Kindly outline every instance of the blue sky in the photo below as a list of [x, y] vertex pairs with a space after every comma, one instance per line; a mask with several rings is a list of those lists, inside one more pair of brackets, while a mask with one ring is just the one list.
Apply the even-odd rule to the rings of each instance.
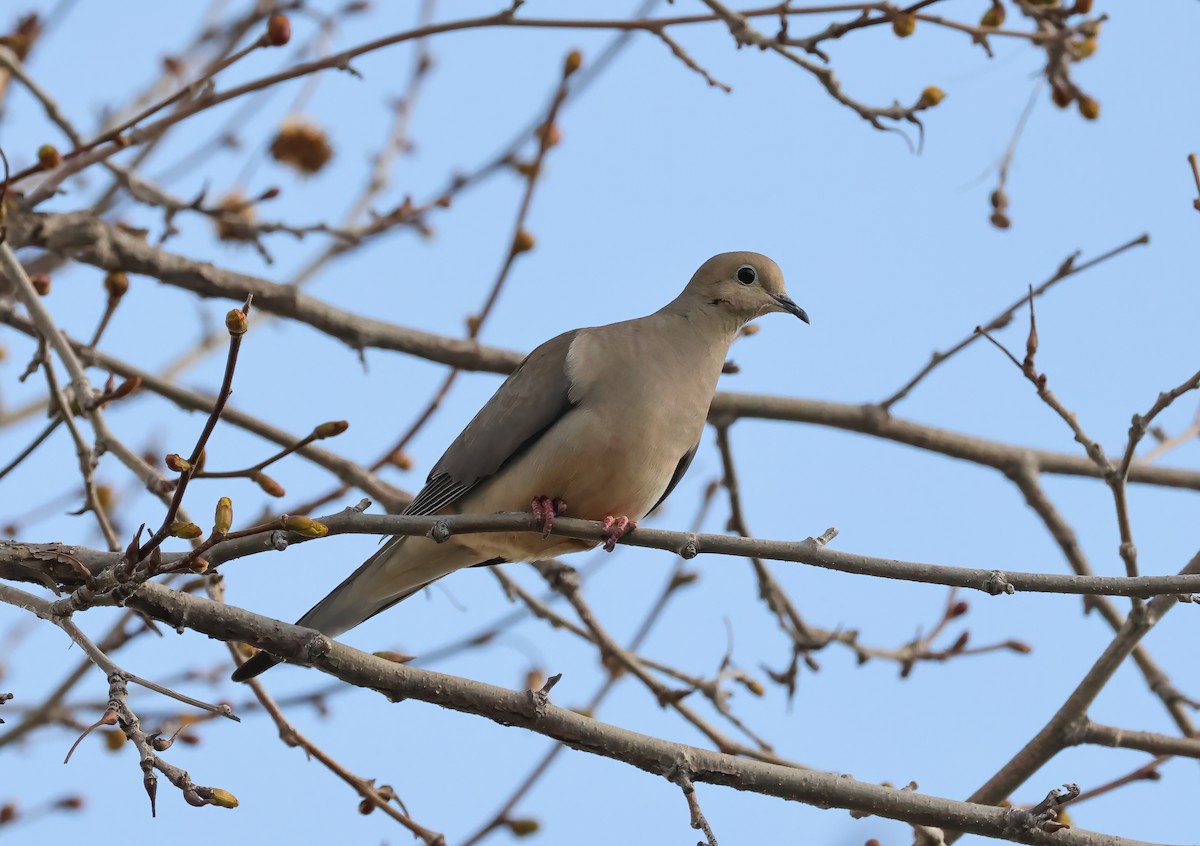
[[[987, 224], [995, 166], [1030, 95], [1038, 86], [1039, 54], [1021, 42], [996, 40], [990, 62], [965, 36], [924, 26], [903, 42], [884, 27], [845, 38], [828, 49], [847, 90], [868, 103], [909, 102], [934, 83], [948, 95], [931, 113], [921, 155], [837, 105], [802, 71], [755, 50], [736, 51], [720, 25], [680, 30], [680, 43], [734, 93], [713, 90], [654, 39], [642, 36], [562, 117], [563, 144], [553, 150], [528, 223], [538, 247], [518, 263], [482, 340], [522, 351], [563, 330], [641, 315], [670, 300], [701, 260], [726, 249], [753, 249], [775, 257], [813, 325], [771, 316], [732, 352], [742, 372], [723, 378], [722, 389], [856, 402], [882, 400], [927, 360], [1048, 276], [1075, 249], [1087, 259], [1149, 231], [1152, 242], [1065, 283], [1038, 303], [1039, 363], [1061, 399], [1112, 453], [1123, 443], [1130, 416], [1198, 368], [1195, 189], [1184, 157], [1197, 148], [1198, 119], [1184, 84], [1198, 76], [1195, 4], [1174, 3], [1150, 17], [1113, 4], [1095, 56], [1077, 69], [1077, 81], [1103, 105], [1098, 122], [1055, 109], [1042, 89], [1009, 174], [1011, 230]], [[857, 666], [848, 651], [829, 648], [789, 705], [776, 687], [759, 701], [739, 690], [733, 707], [783, 754], [817, 767], [963, 798], [1045, 723], [1111, 638], [1106, 625], [1068, 596], [967, 597], [973, 644], [1019, 637], [1035, 649], [921, 666], [905, 681], [884, 661]], [[1067, 565], [1013, 486], [997, 473], [926, 452], [823, 428], [742, 420], [731, 430], [752, 529], [763, 537], [799, 539], [836, 525], [839, 549], [947, 564], [1061, 572]], [[114, 756], [87, 740], [66, 768], [59, 763], [75, 733], [57, 729], [4, 756], [22, 787], [0, 786], [26, 804], [82, 791], [88, 809], [15, 828], [10, 839], [76, 837], [83, 826], [120, 827], [134, 843], [169, 833], [180, 844], [274, 836], [298, 842], [407, 842], [408, 836], [380, 814], [358, 816], [350, 789], [279, 741], [268, 721], [204, 725], [200, 743], [167, 753], [198, 782], [227, 788], [243, 802], [237, 811], [190, 808], [164, 783], [151, 821], [131, 749]], [[458, 842], [492, 814], [549, 743], [479, 719], [353, 690], [331, 698], [329, 715], [294, 707], [296, 725], [354, 771], [395, 786], [417, 820]], [[484, 162], [546, 103], [569, 48], [593, 59], [612, 36], [597, 32], [493, 30], [450, 34], [431, 42], [436, 64], [413, 117], [414, 153], [398, 161], [383, 207], [439, 189], [450, 173]], [[232, 404], [302, 435], [324, 419], [347, 418], [352, 428], [331, 446], [368, 462], [415, 416], [443, 376], [440, 367], [390, 352], [355, 353], [309, 329], [266, 323], [246, 337]], [[345, 309], [448, 335], [461, 335], [502, 261], [522, 182], [506, 173], [458, 199], [426, 241], [406, 232], [374, 242], [321, 272], [308, 291]], [[161, 57], [185, 43], [206, 4], [80, 3], [31, 57], [29, 68], [81, 127], [157, 73]], [[300, 224], [340, 218], [360, 187], [412, 65], [411, 45], [371, 53], [354, 64], [364, 78], [327, 71], [305, 111], [327, 128], [337, 154], [329, 169], [304, 182], [268, 161], [255, 168], [248, 193], [282, 186], [268, 213]], [[569, 751], [515, 813], [541, 820], [541, 843], [688, 842], [687, 810], [673, 785], [616, 763]], [[788, 647], [759, 603], [748, 563], [699, 557], [700, 581], [673, 601], [643, 651], [697, 673], [713, 673], [733, 636], [733, 660], [754, 674], [786, 663]], [[976, 343], [894, 409], [898, 415], [954, 430], [1066, 452], [1079, 447], [998, 350]], [[895, 647], [938, 619], [945, 590], [776, 565], [776, 573], [811, 624], [860, 630], [864, 643]], [[419, 655], [485, 627], [511, 609], [488, 572], [468, 571], [346, 636], [362, 649], [396, 648]], [[722, 844], [788, 840], [819, 843], [908, 842], [906, 827], [700, 785], [699, 799]], [[237, 563], [226, 571], [229, 601], [291, 621], [375, 549], [371, 538], [343, 537]], [[553, 697], [566, 706], [585, 702], [603, 679], [593, 654], [564, 634], [526, 621], [486, 648], [436, 663], [438, 669], [515, 688], [532, 668], [565, 673]], [[102, 348], [149, 369], [171, 361], [229, 308], [136, 276]], [[1185, 842], [1194, 835], [1186, 804], [1198, 786], [1194, 764], [1171, 761], [1159, 782], [1134, 785], [1073, 812], [1079, 826], [1155, 841]], [[665, 552], [629, 549], [574, 557], [599, 616], [623, 640], [631, 636], [674, 563]], [[1195, 552], [1196, 495], [1133, 487], [1130, 504], [1144, 572], [1173, 573]], [[1111, 499], [1100, 481], [1050, 478], [1044, 481], [1099, 573], [1121, 572]], [[206, 220], [183, 218], [169, 249], [284, 282], [325, 244], [273, 236], [271, 267], [252, 251], [214, 243]], [[0, 513], [23, 514], [74, 481], [75, 455], [63, 431], [0, 485]], [[33, 705], [80, 659], [59, 632], [41, 626], [26, 637], [0, 685]], [[413, 446], [414, 470], [391, 477], [410, 490], [499, 382], [492, 374], [467, 374]], [[148, 396], [110, 413], [116, 430], [136, 446], [186, 453], [202, 422]], [[1056, 758], [1015, 797], [1032, 803], [1065, 781], [1092, 787], [1144, 763], [1142, 753], [1078, 748]], [[221, 667], [223, 647], [193, 634], [143, 641], [119, 657], [136, 674], [163, 679], [185, 666]], [[1095, 705], [1093, 718], [1127, 728], [1170, 731], [1172, 727], [1136, 672], [1125, 667]], [[56, 275], [48, 304], [69, 332], [88, 334], [104, 304], [99, 272], [83, 266]], [[689, 743], [701, 738], [626, 680], [597, 713], [604, 720]], [[1178, 608], [1145, 642], [1183, 691], [1195, 696], [1194, 611]], [[18, 168], [45, 141], [62, 141], [27, 95], [14, 86], [5, 100], [3, 147]], [[685, 529], [721, 463], [709, 436], [656, 526]], [[171, 188], [184, 197], [229, 190], [253, 149], [223, 152]], [[335, 43], [348, 46], [412, 25], [414, 4], [391, 3], [345, 25]], [[5, 331], [0, 390], [10, 408], [42, 392], [38, 377], [18, 385], [31, 346]], [[217, 496], [230, 495], [242, 520], [267, 504], [249, 483], [198, 482], [188, 504], [205, 518]], [[144, 170], [157, 175], [237, 111], [230, 103], [170, 140]], [[209, 463], [235, 467], [263, 458], [272, 448], [229, 427], [217, 428]], [[21, 538], [100, 544], [91, 522], [55, 514], [22, 527]], [[258, 104], [239, 131], [249, 143], [271, 136], [303, 81]], [[321, 470], [290, 459], [271, 472], [297, 501], [331, 484]], [[219, 77], [219, 89], [278, 70], [288, 55], [262, 51]], [[267, 678], [281, 697], [325, 684], [311, 671], [283, 668]], [[18, 452], [42, 425], [37, 419], [0, 432], [0, 461]], [[186, 372], [182, 383], [211, 392], [220, 380], [219, 355]], [[104, 183], [98, 171], [51, 207], [74, 209]], [[1185, 397], [1161, 422], [1171, 432], [1189, 425], [1196, 401]], [[96, 671], [77, 690], [82, 701], [103, 700], [104, 678]], [[140, 497], [127, 520], [157, 522], [160, 506]], [[494, 5], [459, 0], [438, 16], [493, 12]], [[942, 14], [973, 21], [987, 4], [954, 2]], [[1192, 442], [1164, 461], [1195, 468], [1200, 451]], [[615, 15], [611, 3], [572, 3], [576, 15]], [[100, 474], [134, 497], [118, 466], [106, 458]], [[138, 692], [133, 705], [158, 715], [171, 703]], [[562, 4], [530, 1], [522, 15], [561, 15]], [[728, 514], [718, 501], [704, 528], [721, 532]], [[125, 220], [159, 228], [156, 215], [129, 208]], [[97, 609], [82, 620], [96, 634], [112, 615]], [[1024, 317], [998, 337], [1020, 348]], [[226, 683], [197, 695], [243, 699]], [[540, 585], [528, 567], [508, 567], [525, 586]], [[313, 34], [312, 21], [294, 18], [297, 43]], [[0, 608], [0, 633], [23, 616]]]

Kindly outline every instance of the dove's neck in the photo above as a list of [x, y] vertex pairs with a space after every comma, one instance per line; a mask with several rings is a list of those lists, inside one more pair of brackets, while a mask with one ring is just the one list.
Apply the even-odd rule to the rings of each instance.
[[744, 318], [730, 309], [725, 301], [710, 301], [690, 290], [685, 290], [681, 295], [655, 313], [652, 318], [663, 322], [665, 327], [670, 327], [684, 343], [690, 343], [719, 352], [722, 362], [730, 346], [746, 322]]

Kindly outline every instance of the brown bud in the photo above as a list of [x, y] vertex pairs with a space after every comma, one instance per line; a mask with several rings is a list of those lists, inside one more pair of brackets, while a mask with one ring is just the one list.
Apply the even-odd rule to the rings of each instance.
[[1078, 101], [1078, 108], [1080, 113], [1085, 119], [1090, 121], [1098, 119], [1100, 112], [1100, 104], [1092, 98], [1087, 96], [1081, 96]]
[[283, 525], [285, 529], [309, 538], [319, 538], [328, 534], [328, 527], [306, 516], [296, 515], [291, 515], [284, 518]]
[[543, 124], [538, 131], [538, 137], [544, 147], [548, 149], [557, 145], [562, 141], [562, 133], [557, 124], [549, 123], [551, 124]]
[[444, 195], [435, 200], [435, 205], [444, 209], [450, 208], [452, 204], [452, 197], [448, 195]]
[[477, 315], [471, 315], [466, 318], [465, 323], [469, 334], [472, 338], [477, 335], [482, 324], [481, 318]]
[[1002, 26], [1006, 17], [1006, 11], [1004, 6], [997, 0], [993, 0], [992, 6], [985, 12], [980, 21], [980, 26], [996, 28]]
[[177, 520], [170, 525], [168, 532], [172, 536], [188, 540], [198, 538], [202, 535], [202, 531], [198, 525], [189, 521]]
[[389, 463], [401, 470], [407, 471], [412, 469], [414, 462], [411, 456], [402, 450], [395, 450], [388, 458]]
[[343, 433], [348, 429], [349, 425], [348, 421], [341, 420], [329, 421], [321, 424], [314, 429], [313, 436], [317, 439], [323, 439], [337, 436]]
[[192, 572], [199, 575], [204, 574], [209, 571], [210, 565], [204, 558], [194, 558], [187, 568]]
[[29, 278], [36, 292], [41, 296], [46, 296], [50, 293], [51, 287], [51, 277], [46, 273], [37, 273], [31, 275]]
[[252, 478], [265, 493], [273, 497], [282, 497], [286, 495], [285, 490], [276, 480], [260, 471], [253, 474]]
[[129, 280], [127, 274], [121, 271], [109, 271], [104, 278], [104, 286], [109, 297], [115, 300], [119, 299], [128, 291], [129, 285]]
[[583, 58], [581, 52], [577, 49], [569, 52], [565, 59], [563, 69], [563, 77], [565, 78], [570, 76], [579, 70], [582, 65]]
[[41, 167], [48, 170], [58, 167], [62, 161], [62, 156], [55, 146], [48, 144], [44, 144], [38, 148], [37, 153], [38, 162]]
[[1070, 91], [1063, 87], [1057, 86], [1052, 87], [1052, 100], [1057, 107], [1066, 109], [1073, 100], [1073, 96]]
[[192, 464], [175, 452], [166, 456], [165, 460], [165, 464], [170, 470], [181, 473], [186, 472], [192, 469]]
[[519, 818], [517, 819], [508, 819], [504, 822], [514, 836], [520, 838], [527, 837], [536, 834], [540, 829], [540, 825], [539, 821], [533, 818]]
[[226, 326], [231, 336], [239, 336], [247, 332], [248, 328], [248, 319], [246, 313], [240, 309], [231, 309], [227, 314], [225, 320]]
[[259, 195], [258, 200], [259, 202], [268, 201], [276, 198], [281, 194], [281, 190], [278, 186], [274, 186], [269, 188]]
[[1077, 0], [1071, 10], [1073, 14], [1081, 14], [1085, 15], [1091, 13], [1093, 6], [1093, 0]]
[[899, 13], [892, 20], [892, 27], [894, 32], [898, 37], [903, 38], [910, 36], [915, 30], [916, 20], [915, 15], [908, 13]]
[[408, 655], [394, 651], [385, 650], [371, 653], [376, 657], [395, 663], [404, 664], [413, 661], [415, 656]]
[[991, 224], [997, 228], [1002, 229], [1006, 229], [1010, 227], [1011, 221], [1005, 212], [997, 210], [991, 215], [990, 220]]
[[232, 524], [233, 514], [232, 503], [230, 497], [221, 497], [216, 505], [214, 517], [214, 531], [222, 534], [227, 533], [230, 529]]
[[765, 695], [765, 689], [762, 683], [755, 679], [748, 677], [742, 677], [738, 679], [746, 688], [750, 692], [757, 697], [761, 697]]
[[141, 376], [134, 376], [126, 379], [112, 391], [108, 395], [108, 400], [111, 401], [123, 398], [138, 390], [142, 384]]
[[7, 802], [0, 806], [0, 825], [11, 823], [18, 815], [17, 806], [11, 802]]
[[291, 39], [291, 27], [289, 18], [282, 14], [276, 14], [267, 19], [266, 42], [269, 46], [278, 47], [285, 46]]
[[1020, 641], [1007, 641], [1006, 646], [1013, 651], [1022, 654], [1028, 654], [1033, 651], [1032, 647], [1028, 644]]
[[540, 669], [534, 668], [527, 672], [524, 685], [526, 689], [535, 691], [540, 690], [545, 683], [546, 679], [545, 675]]
[[121, 730], [111, 730], [104, 733], [103, 737], [105, 742], [106, 748], [110, 751], [114, 752], [120, 750], [127, 741], [127, 737]]
[[532, 235], [524, 229], [520, 229], [517, 233], [514, 239], [512, 249], [513, 254], [518, 254], [532, 250], [535, 245], [535, 241]]
[[969, 603], [965, 601], [959, 601], [949, 609], [946, 615], [947, 619], [950, 619], [965, 615], [969, 610]]
[[84, 796], [74, 795], [61, 798], [55, 804], [56, 808], [64, 810], [79, 810], [83, 808], [85, 804]]

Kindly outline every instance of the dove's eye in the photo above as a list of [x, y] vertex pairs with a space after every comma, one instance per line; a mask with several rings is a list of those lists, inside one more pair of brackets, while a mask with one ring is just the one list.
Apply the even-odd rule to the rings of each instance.
[[742, 284], [747, 285], [753, 284], [758, 279], [758, 274], [755, 268], [749, 265], [744, 265], [738, 269], [736, 276]]

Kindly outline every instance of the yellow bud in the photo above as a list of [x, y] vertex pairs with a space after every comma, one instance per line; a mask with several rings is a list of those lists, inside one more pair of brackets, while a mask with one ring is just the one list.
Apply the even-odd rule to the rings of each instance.
[[568, 54], [564, 62], [563, 73], [564, 78], [569, 77], [580, 69], [583, 60], [582, 53], [578, 50], [571, 50]]
[[404, 471], [411, 470], [414, 465], [414, 462], [411, 456], [401, 450], [398, 450], [389, 455], [388, 462], [399, 469]]
[[1005, 8], [1001, 3], [994, 0], [993, 5], [985, 12], [980, 21], [980, 26], [996, 28], [1002, 26], [1006, 18], [1006, 12]]
[[248, 319], [246, 314], [240, 309], [232, 309], [227, 313], [225, 321], [228, 330], [231, 336], [239, 336], [245, 333], [248, 329]]
[[536, 834], [540, 829], [540, 824], [537, 819], [529, 818], [523, 818], [519, 819], [509, 819], [504, 822], [515, 837], [522, 838]]
[[1100, 104], [1092, 98], [1087, 96], [1081, 96], [1078, 101], [1078, 108], [1081, 115], [1088, 120], [1097, 120], [1100, 114]]
[[61, 154], [56, 147], [50, 144], [44, 144], [37, 149], [37, 156], [39, 165], [45, 169], [48, 170], [58, 167], [62, 162], [62, 158]]
[[326, 536], [329, 530], [327, 526], [306, 516], [298, 515], [285, 516], [283, 523], [285, 529], [308, 538], [318, 538]]
[[1093, 55], [1098, 47], [1096, 38], [1091, 37], [1081, 40], [1068, 42], [1068, 48], [1073, 57], [1077, 60], [1083, 60]]
[[121, 730], [112, 730], [104, 733], [104, 737], [106, 748], [110, 751], [118, 751], [126, 743], [127, 739], [126, 735]]
[[210, 566], [207, 561], [201, 558], [195, 558], [190, 564], [188, 569], [195, 574], [203, 574], [207, 572]]
[[232, 809], [238, 807], [239, 803], [236, 797], [228, 791], [218, 788], [212, 789], [209, 797], [210, 803], [219, 807], [228, 808]]
[[184, 539], [193, 539], [198, 538], [202, 535], [202, 531], [199, 526], [192, 522], [177, 520], [172, 523], [169, 529], [169, 535]]
[[111, 510], [116, 504], [117, 500], [116, 491], [109, 485], [101, 484], [96, 486], [96, 500], [100, 507], [107, 512]]
[[521, 228], [517, 233], [514, 239], [512, 250], [513, 254], [517, 254], [533, 250], [535, 243], [534, 237], [527, 231]]
[[348, 421], [343, 420], [326, 422], [316, 427], [313, 432], [313, 436], [318, 439], [323, 439], [336, 436], [342, 434], [348, 429], [349, 425]]
[[214, 518], [214, 531], [223, 534], [228, 532], [231, 527], [233, 516], [233, 512], [231, 499], [227, 497], [222, 497], [218, 501], [215, 511]]
[[892, 20], [892, 27], [894, 32], [898, 37], [903, 38], [910, 36], [915, 30], [916, 20], [915, 15], [908, 13], [899, 13]]
[[920, 109], [929, 108], [937, 105], [946, 97], [945, 93], [940, 87], [934, 86], [928, 86], [923, 90], [918, 102], [916, 108]]

